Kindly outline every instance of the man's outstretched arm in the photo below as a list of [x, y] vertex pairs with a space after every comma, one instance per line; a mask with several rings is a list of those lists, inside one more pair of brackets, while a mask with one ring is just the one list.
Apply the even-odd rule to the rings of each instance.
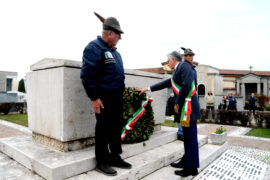
[[153, 85], [147, 88], [139, 89], [135, 89], [140, 92], [140, 95], [147, 92], [148, 91], [156, 91], [166, 88], [171, 87], [171, 78], [167, 79], [163, 81]]

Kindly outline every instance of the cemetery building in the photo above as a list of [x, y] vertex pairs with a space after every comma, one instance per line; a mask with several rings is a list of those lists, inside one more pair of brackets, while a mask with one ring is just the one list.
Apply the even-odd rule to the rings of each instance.
[[222, 69], [221, 68], [220, 73], [223, 77], [223, 87], [224, 85], [223, 91], [226, 92], [227, 90], [231, 90], [234, 94], [239, 94], [237, 95], [243, 96], [244, 99], [248, 99], [248, 97], [252, 94], [250, 93], [262, 94], [266, 96], [270, 96], [270, 90], [269, 92], [270, 82], [270, 71], [255, 71], [249, 70], [251, 71], [243, 70], [228, 70]]
[[17, 92], [18, 88], [17, 72], [0, 71], [0, 103], [13, 102], [17, 102], [19, 101], [19, 97]]
[[200, 65], [197, 67], [198, 77], [198, 91], [199, 95], [203, 95], [210, 89], [218, 95], [226, 95], [230, 92], [236, 96], [241, 96], [245, 100], [247, 100], [251, 94], [251, 93], [262, 94], [266, 96], [270, 96], [269, 90], [270, 84], [270, 71], [263, 71], [241, 70], [218, 69], [208, 65]]
[[0, 92], [17, 91], [18, 89], [18, 83], [17, 76], [17, 72], [0, 71]]

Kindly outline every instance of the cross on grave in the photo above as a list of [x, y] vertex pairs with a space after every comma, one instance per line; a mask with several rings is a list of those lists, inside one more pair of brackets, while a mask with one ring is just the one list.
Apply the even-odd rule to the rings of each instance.
[[251, 64], [249, 68], [250, 70], [251, 72], [253, 67], [252, 68]]

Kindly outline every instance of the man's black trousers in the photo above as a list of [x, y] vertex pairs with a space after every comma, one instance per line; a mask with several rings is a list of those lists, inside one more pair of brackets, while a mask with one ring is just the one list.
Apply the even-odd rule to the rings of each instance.
[[106, 98], [101, 98], [101, 100], [104, 106], [104, 109], [101, 109], [101, 114], [96, 114], [97, 124], [96, 122], [95, 141], [95, 151], [96, 159], [98, 164], [105, 164], [107, 163], [109, 159], [113, 159], [121, 157], [119, 156], [122, 152], [121, 143], [121, 133], [123, 117], [123, 98], [121, 97], [108, 97]]

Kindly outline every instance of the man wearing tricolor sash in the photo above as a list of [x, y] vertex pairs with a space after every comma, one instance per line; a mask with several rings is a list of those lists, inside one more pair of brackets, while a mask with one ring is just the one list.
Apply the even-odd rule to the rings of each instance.
[[155, 91], [168, 87], [172, 87], [176, 96], [175, 103], [175, 111], [178, 115], [175, 121], [180, 123], [183, 127], [184, 139], [184, 144], [185, 154], [179, 162], [170, 164], [174, 167], [179, 168], [184, 168], [180, 171], [175, 171], [175, 174], [185, 177], [198, 174], [197, 168], [199, 168], [199, 155], [197, 133], [197, 121], [200, 117], [200, 110], [197, 93], [196, 92], [196, 79], [194, 71], [192, 68], [193, 62], [193, 58], [194, 54], [191, 49], [185, 49], [184, 54], [184, 62], [178, 63], [174, 57], [177, 52], [170, 53], [168, 56], [168, 61], [170, 68], [174, 69], [174, 72], [171, 78], [156, 84], [144, 89], [140, 89], [141, 94], [148, 90]]

